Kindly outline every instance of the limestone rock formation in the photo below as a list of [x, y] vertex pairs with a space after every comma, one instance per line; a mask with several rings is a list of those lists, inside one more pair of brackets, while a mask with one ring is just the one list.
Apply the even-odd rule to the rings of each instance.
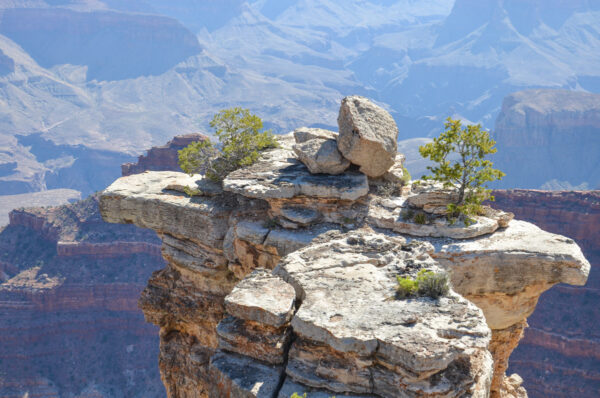
[[[584, 284], [590, 269], [578, 246], [565, 237], [545, 232], [531, 224], [512, 220], [512, 215], [490, 209], [472, 226], [443, 224], [444, 216], [434, 212], [443, 196], [433, 190], [404, 189], [397, 195], [384, 197], [369, 187], [367, 176], [349, 170], [337, 176], [313, 174], [294, 156], [292, 135], [282, 136], [280, 148], [265, 151], [256, 164], [233, 172], [224, 180], [222, 192], [204, 191], [204, 178], [172, 172], [151, 172], [121, 178], [102, 193], [101, 210], [107, 221], [137, 224], [155, 229], [163, 240], [163, 254], [169, 265], [153, 275], [139, 302], [147, 319], [161, 327], [160, 369], [169, 397], [245, 397], [284, 396], [291, 390], [324, 396], [345, 394], [358, 397], [526, 397], [518, 376], [505, 377], [507, 362], [541, 293], [557, 283]], [[447, 295], [436, 299], [418, 296], [399, 299], [395, 296], [398, 276], [414, 278], [420, 270], [449, 273], [453, 286]], [[403, 211], [426, 212], [435, 223], [403, 222]]]
[[381, 177], [394, 164], [397, 148], [398, 129], [394, 120], [389, 113], [364, 97], [352, 96], [343, 98], [338, 118], [339, 133], [338, 142], [338, 148], [345, 158], [360, 166], [360, 171], [371, 177]]
[[312, 174], [316, 174], [321, 173], [335, 175], [343, 173], [350, 165], [350, 161], [344, 158], [338, 149], [337, 142], [337, 134], [323, 129], [302, 128], [294, 131], [294, 136], [297, 143], [292, 147], [301, 162], [304, 163]]

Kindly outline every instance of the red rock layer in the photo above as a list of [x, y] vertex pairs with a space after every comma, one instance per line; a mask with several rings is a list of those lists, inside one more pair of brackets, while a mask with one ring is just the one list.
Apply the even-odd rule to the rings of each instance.
[[158, 373], [159, 338], [157, 328], [145, 322], [137, 302], [151, 272], [164, 266], [158, 239], [154, 233], [134, 227], [106, 224], [99, 217], [96, 198], [92, 197], [72, 205], [14, 211], [10, 215], [11, 224], [0, 231], [0, 397], [33, 397], [46, 398], [64, 396], [163, 397], [165, 392]]
[[178, 151], [184, 148], [193, 142], [206, 140], [208, 137], [202, 134], [190, 134], [184, 135], [176, 136], [164, 146], [154, 147], [148, 150], [146, 155], [139, 156], [137, 163], [126, 163], [121, 166], [123, 176], [140, 173], [148, 170], [157, 171], [180, 171], [178, 163]]
[[534, 313], [528, 320], [530, 326], [510, 359], [509, 373], [515, 372], [523, 377], [525, 386], [531, 398], [588, 397], [598, 396], [600, 389], [600, 332], [597, 323], [600, 318], [600, 245], [600, 191], [547, 191], [514, 189], [494, 191], [496, 201], [493, 206], [515, 213], [515, 218], [533, 222], [545, 230], [571, 237], [581, 246], [592, 267], [587, 285], [581, 288], [558, 286], [543, 294]]

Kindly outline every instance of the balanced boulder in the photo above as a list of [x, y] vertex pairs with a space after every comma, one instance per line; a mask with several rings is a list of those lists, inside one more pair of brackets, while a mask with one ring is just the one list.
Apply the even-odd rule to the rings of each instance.
[[380, 177], [394, 165], [397, 149], [398, 127], [390, 114], [364, 97], [356, 96], [349, 96], [342, 100], [338, 118], [339, 134], [337, 141], [338, 148], [344, 157], [360, 167], [360, 171], [370, 177]]

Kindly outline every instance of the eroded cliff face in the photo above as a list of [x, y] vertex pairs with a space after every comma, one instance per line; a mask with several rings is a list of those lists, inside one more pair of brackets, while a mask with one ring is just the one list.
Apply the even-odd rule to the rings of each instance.
[[[512, 214], [490, 210], [469, 226], [458, 223], [449, 227], [437, 213], [452, 194], [434, 186], [405, 186], [396, 197], [378, 195], [382, 180], [370, 178], [351, 167], [340, 175], [311, 174], [292, 149], [294, 137], [282, 136], [280, 148], [265, 152], [258, 163], [231, 173], [220, 187], [202, 178], [173, 172], [149, 172], [119, 179], [101, 194], [100, 208], [106, 222], [129, 223], [156, 230], [163, 242], [162, 250], [168, 266], [154, 273], [139, 301], [147, 320], [160, 326], [161, 349], [158, 363], [169, 397], [288, 397], [294, 392], [308, 392], [310, 396], [409, 397], [526, 397], [519, 376], [505, 377], [509, 357], [520, 338], [540, 294], [557, 283], [585, 284], [590, 267], [576, 243], [567, 238], [548, 233], [527, 222], [512, 220]], [[453, 284], [449, 294], [436, 300], [428, 297], [395, 299], [396, 276], [414, 277], [420, 270], [447, 271]], [[425, 213], [426, 222], [421, 225], [405, 215], [408, 210]], [[183, 193], [197, 190], [193, 197]]]
[[507, 190], [494, 192], [496, 199], [494, 206], [513, 212], [519, 218], [536, 224], [548, 231], [565, 235], [576, 241], [591, 264], [592, 271], [585, 288], [574, 288], [564, 285], [557, 286], [542, 295], [535, 312], [528, 320], [529, 325], [521, 342], [511, 358], [511, 370], [522, 375], [531, 397], [549, 397], [594, 396], [600, 389], [600, 337], [596, 322], [600, 315], [597, 304], [600, 299], [600, 282], [598, 271], [600, 264], [600, 191], [559, 191]]
[[[600, 150], [600, 94], [563, 90], [537, 89], [517, 92], [506, 97], [495, 125], [494, 137], [498, 151], [493, 157], [494, 165], [508, 175], [496, 185], [503, 188], [564, 189], [597, 189], [600, 185], [597, 155]], [[573, 188], [582, 185], [588, 188]]]
[[202, 141], [209, 138], [202, 134], [196, 133], [176, 136], [165, 145], [150, 148], [145, 155], [139, 155], [137, 163], [126, 163], [121, 165], [122, 173], [123, 176], [140, 173], [148, 170], [157, 171], [163, 171], [172, 170], [181, 171], [178, 164], [178, 151], [184, 148], [193, 142]]
[[160, 253], [160, 242], [154, 233], [131, 226], [106, 224], [100, 217], [97, 196], [70, 205], [12, 211], [10, 215], [10, 224], [0, 231], [0, 396], [20, 398], [24, 396], [44, 398], [73, 396], [86, 397], [106, 396], [123, 397], [159, 397], [165, 395], [156, 368], [158, 349], [157, 329], [153, 326], [145, 324], [136, 303], [151, 272], [164, 266]]

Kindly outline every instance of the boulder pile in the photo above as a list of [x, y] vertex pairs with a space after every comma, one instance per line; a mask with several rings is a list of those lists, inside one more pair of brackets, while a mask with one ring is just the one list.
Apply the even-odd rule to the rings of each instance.
[[[279, 138], [280, 147], [265, 151], [254, 165], [231, 172], [219, 187], [198, 175], [191, 177], [177, 172], [151, 172], [120, 178], [103, 192], [100, 205], [104, 219], [110, 222], [131, 223], [156, 230], [162, 239], [167, 268], [154, 273], [139, 301], [147, 320], [161, 327], [160, 369], [169, 397], [268, 397], [289, 398], [294, 392], [312, 397], [527, 397], [518, 376], [505, 377], [509, 356], [519, 340], [540, 294], [557, 283], [585, 284], [590, 266], [573, 240], [543, 231], [529, 223], [512, 220], [512, 214], [489, 210], [469, 224], [448, 224], [443, 210], [456, 193], [436, 184], [407, 184], [402, 170], [403, 156], [396, 153], [397, 127], [389, 114], [366, 99], [354, 96], [343, 99], [339, 119], [339, 134], [321, 129], [301, 128]], [[447, 276], [451, 284], [442, 297], [415, 294], [399, 299], [399, 280], [415, 281], [422, 273]]]

